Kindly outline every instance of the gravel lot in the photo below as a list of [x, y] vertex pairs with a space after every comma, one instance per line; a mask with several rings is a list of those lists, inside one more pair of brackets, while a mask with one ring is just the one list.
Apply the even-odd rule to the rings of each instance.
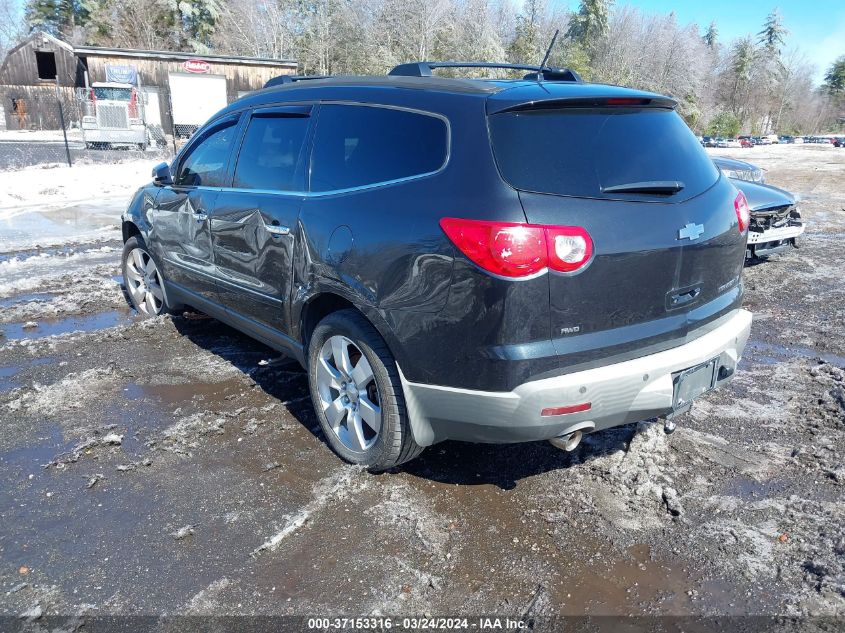
[[[195, 314], [139, 321], [128, 311], [119, 286], [119, 213], [138, 180], [115, 184], [113, 196], [66, 205], [63, 191], [48, 191], [69, 172], [43, 171], [46, 190], [37, 201], [0, 199], [0, 475], [0, 613], [89, 614], [441, 614], [499, 612], [518, 614], [757, 614], [845, 616], [845, 150], [807, 145], [713, 152], [748, 159], [767, 169], [768, 182], [798, 193], [808, 228], [799, 248], [746, 268], [746, 304], [755, 314], [752, 339], [732, 386], [701, 399], [670, 437], [657, 424], [641, 423], [589, 436], [576, 452], [565, 455], [545, 442], [501, 447], [444, 442], [398, 471], [375, 476], [340, 463], [324, 444], [311, 409], [305, 377], [297, 365], [220, 323]], [[114, 172], [148, 174], [146, 162]], [[0, 173], [0, 186], [29, 176]], [[85, 183], [83, 169], [72, 180]]]

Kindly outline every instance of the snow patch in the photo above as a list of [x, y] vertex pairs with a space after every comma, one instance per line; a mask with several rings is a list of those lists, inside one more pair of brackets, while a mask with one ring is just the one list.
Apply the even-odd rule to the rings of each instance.
[[[312, 515], [323, 509], [326, 505], [343, 499], [348, 496], [353, 478], [361, 470], [353, 467], [347, 467], [317, 484], [312, 491], [312, 500], [296, 513], [287, 516], [284, 525], [251, 553], [254, 557], [264, 551], [274, 551], [284, 540], [306, 524]], [[357, 487], [358, 491], [367, 485], [366, 479]]]

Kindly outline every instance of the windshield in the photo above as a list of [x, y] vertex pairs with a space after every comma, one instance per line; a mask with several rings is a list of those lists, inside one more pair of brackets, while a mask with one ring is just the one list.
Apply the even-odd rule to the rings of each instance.
[[522, 190], [580, 197], [681, 201], [701, 193], [718, 180], [717, 170], [683, 120], [672, 109], [608, 108], [597, 109], [577, 108], [542, 109], [497, 114], [490, 117], [490, 127], [494, 153], [502, 175], [513, 187]]
[[97, 100], [130, 101], [131, 95], [131, 88], [101, 87], [95, 87], [93, 90]]

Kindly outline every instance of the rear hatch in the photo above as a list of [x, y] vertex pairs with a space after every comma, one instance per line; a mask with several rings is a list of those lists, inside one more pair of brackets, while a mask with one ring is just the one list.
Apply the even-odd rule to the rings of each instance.
[[488, 99], [489, 128], [495, 157], [503, 178], [518, 190], [529, 224], [581, 226], [588, 231], [594, 243], [594, 257], [587, 267], [570, 274], [549, 271], [551, 333], [557, 350], [567, 364], [578, 364], [615, 354], [636, 355], [681, 343], [707, 330], [703, 327], [738, 306], [741, 299], [741, 276], [747, 233], [740, 230], [734, 203], [738, 191], [718, 171], [667, 99], [608, 87], [608, 94], [563, 98], [552, 84], [543, 84], [543, 97], [520, 101], [506, 90]]

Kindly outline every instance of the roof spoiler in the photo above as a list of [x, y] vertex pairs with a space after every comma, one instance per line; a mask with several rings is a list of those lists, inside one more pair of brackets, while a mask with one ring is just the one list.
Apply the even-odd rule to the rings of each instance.
[[280, 75], [270, 79], [264, 84], [263, 88], [268, 88], [276, 86], [289, 84], [295, 82], [309, 80], [332, 78], [332, 75], [313, 75], [309, 76], [289, 75]]
[[481, 62], [470, 62], [452, 61], [440, 62], [423, 61], [399, 64], [390, 71], [388, 75], [397, 76], [426, 77], [432, 76], [432, 69], [441, 68], [488, 68], [529, 71], [523, 79], [532, 80], [542, 79], [547, 81], [582, 82], [580, 75], [571, 69], [536, 65]]
[[654, 108], [673, 109], [677, 106], [677, 102], [671, 98], [654, 95], [633, 95], [621, 97], [617, 96], [565, 97], [554, 97], [543, 99], [532, 99], [527, 101], [496, 104], [488, 100], [488, 114], [494, 114], [506, 112], [533, 111], [546, 109], [577, 108], [631, 107], [640, 108]]

